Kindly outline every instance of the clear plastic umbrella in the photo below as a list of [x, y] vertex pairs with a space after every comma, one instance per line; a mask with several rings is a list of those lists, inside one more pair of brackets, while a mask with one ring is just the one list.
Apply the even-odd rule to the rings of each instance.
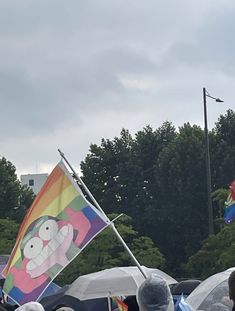
[[[137, 267], [133, 266], [127, 267], [117, 267], [93, 273], [78, 277], [78, 279], [73, 282], [66, 293], [66, 294], [77, 298], [81, 300], [100, 298], [106, 297], [119, 296], [125, 296], [136, 295], [137, 289], [144, 280], [144, 278], [142, 274]], [[173, 278], [159, 269], [148, 268], [141, 266], [147, 275], [153, 273], [157, 274], [165, 279], [168, 285], [177, 283], [177, 281]]]
[[193, 290], [191, 294], [186, 298], [186, 302], [195, 310], [212, 311], [210, 310], [232, 311], [232, 303], [229, 298], [228, 293], [228, 279], [232, 271], [234, 271], [235, 267], [233, 267], [224, 271], [211, 276], [205, 280]]

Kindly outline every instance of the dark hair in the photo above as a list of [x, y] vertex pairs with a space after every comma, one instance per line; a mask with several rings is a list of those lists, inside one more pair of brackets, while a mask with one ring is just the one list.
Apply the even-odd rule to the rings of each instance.
[[233, 271], [230, 275], [228, 280], [229, 292], [229, 298], [233, 300], [234, 303], [235, 301], [235, 271]]
[[20, 306], [16, 305], [12, 305], [8, 303], [4, 303], [0, 306], [4, 307], [7, 311], [13, 311]]

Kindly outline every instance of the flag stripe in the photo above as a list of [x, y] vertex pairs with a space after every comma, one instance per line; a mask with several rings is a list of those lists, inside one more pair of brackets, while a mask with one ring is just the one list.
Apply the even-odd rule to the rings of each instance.
[[[47, 206], [58, 197], [59, 194], [64, 191], [67, 187], [71, 185], [71, 183], [67, 176], [63, 175], [58, 177], [53, 184], [50, 182], [49, 181], [50, 187], [49, 189], [43, 189], [42, 194], [40, 192], [39, 200], [34, 204], [33, 204], [31, 209], [33, 214], [40, 214], [45, 207], [46, 206]], [[36, 206], [36, 210], [35, 208]]]
[[119, 311], [127, 311], [128, 309], [128, 307], [122, 300], [115, 296], [113, 296], [112, 299], [117, 305]]
[[[41, 213], [40, 217], [47, 215], [54, 217], [60, 213], [71, 201], [72, 200], [77, 196], [77, 192], [76, 191], [72, 185], [71, 185], [61, 193], [59, 197], [56, 197], [54, 201]], [[19, 247], [18, 249], [15, 253], [14, 257], [12, 261], [12, 265], [14, 265], [21, 255], [21, 251]], [[38, 214], [36, 214], [27, 220], [31, 221], [29, 222], [31, 223], [37, 219], [38, 218]], [[60, 206], [60, 208], [59, 210], [55, 207]], [[19, 241], [17, 242], [17, 246], [20, 240], [19, 238]], [[27, 230], [27, 228], [26, 228], [24, 234]], [[23, 235], [22, 233], [21, 237]]]
[[[26, 216], [23, 221], [19, 231], [20, 235], [16, 237], [18, 238], [16, 239], [21, 238], [21, 237], [25, 232], [25, 226], [29, 221], [32, 214], [36, 212], [40, 213], [41, 208], [40, 207], [42, 201], [47, 206], [49, 202], [54, 199], [54, 197], [58, 191], [60, 189], [53, 190], [54, 188], [58, 188], [59, 182], [65, 175], [63, 175], [63, 171], [58, 165], [52, 172], [50, 176], [52, 178], [48, 178], [41, 190], [36, 197]], [[49, 197], [50, 193], [52, 196], [52, 198]], [[69, 181], [68, 179], [68, 183], [69, 185]], [[45, 198], [44, 200], [44, 196], [45, 194]]]
[[[50, 210], [50, 203], [54, 204], [53, 203], [53, 199], [57, 204], [61, 197], [58, 197], [59, 193], [61, 196], [61, 191], [63, 191], [70, 186], [71, 188], [71, 182], [68, 177], [64, 174], [63, 170], [57, 165], [50, 175], [50, 180], [49, 177], [41, 190], [36, 197], [32, 205], [23, 221], [18, 235], [16, 239], [16, 243], [14, 248], [12, 252], [13, 253], [12, 266], [17, 261], [20, 254], [20, 250], [18, 249], [18, 253], [15, 249], [19, 247], [18, 246], [21, 239], [27, 230], [29, 223], [31, 223], [38, 218], [38, 216], [41, 212], [44, 216], [46, 214], [46, 210]], [[7, 264], [3, 272], [3, 276], [7, 274], [9, 269], [9, 265]], [[42, 213], [43, 209], [45, 209], [45, 205], [49, 207]], [[47, 186], [49, 187], [47, 190]]]
[[4, 273], [6, 277], [4, 288], [5, 293], [20, 305], [30, 301], [35, 301], [40, 297], [50, 283], [83, 249], [95, 236], [109, 224], [107, 217], [100, 212], [86, 200], [81, 190], [68, 171], [64, 164], [60, 162], [49, 177], [26, 216], [21, 227], [13, 250]]

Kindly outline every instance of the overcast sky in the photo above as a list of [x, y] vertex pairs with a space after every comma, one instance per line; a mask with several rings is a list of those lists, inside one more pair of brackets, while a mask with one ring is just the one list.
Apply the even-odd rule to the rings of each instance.
[[18, 174], [50, 172], [60, 158], [56, 148], [62, 149], [76, 169], [87, 154], [91, 143], [99, 144], [102, 138], [113, 138], [119, 135], [122, 128], [129, 129], [132, 134], [149, 124], [155, 129], [168, 119], [177, 127], [188, 121], [192, 124], [203, 126], [203, 113], [202, 88], [206, 87], [213, 96], [223, 98], [225, 102], [221, 104], [208, 99], [208, 119], [210, 128], [214, 126], [220, 114], [224, 114], [228, 108], [235, 109], [235, 0], [229, 0], [142, 0], [72, 0], [68, 1], [52, 0], [1, 0], [0, 6], [0, 156], [4, 156], [16, 166]]

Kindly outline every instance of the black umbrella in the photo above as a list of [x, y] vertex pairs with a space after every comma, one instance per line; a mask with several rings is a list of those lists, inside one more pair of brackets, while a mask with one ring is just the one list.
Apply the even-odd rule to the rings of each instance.
[[73, 308], [75, 311], [79, 311], [80, 309], [79, 305], [79, 301], [78, 299], [71, 296], [64, 295], [60, 296], [56, 295], [54, 295], [47, 297], [43, 298], [40, 302], [43, 306], [46, 311], [51, 311], [60, 305], [61, 307], [62, 305]]
[[173, 287], [171, 291], [172, 295], [179, 295], [184, 294], [186, 296], [190, 294], [201, 282], [200, 280], [190, 279], [189, 280], [185, 280], [178, 283]]
[[92, 299], [88, 300], [81, 301], [78, 299], [72, 296], [68, 295], [64, 295], [65, 292], [68, 287], [67, 285], [67, 288], [63, 288], [58, 292], [54, 295], [49, 296], [42, 299], [40, 302], [43, 306], [45, 310], [46, 311], [51, 311], [55, 308], [60, 305], [64, 305], [72, 308], [76, 311], [108, 311], [108, 302], [107, 298]]
[[69, 286], [70, 285], [66, 285], [63, 287], [55, 294], [42, 298], [39, 302], [43, 305], [45, 309], [48, 308], [48, 310], [52, 310], [54, 307], [56, 303], [57, 306], [57, 301], [61, 300], [59, 299], [63, 297], [64, 297], [65, 293]]

